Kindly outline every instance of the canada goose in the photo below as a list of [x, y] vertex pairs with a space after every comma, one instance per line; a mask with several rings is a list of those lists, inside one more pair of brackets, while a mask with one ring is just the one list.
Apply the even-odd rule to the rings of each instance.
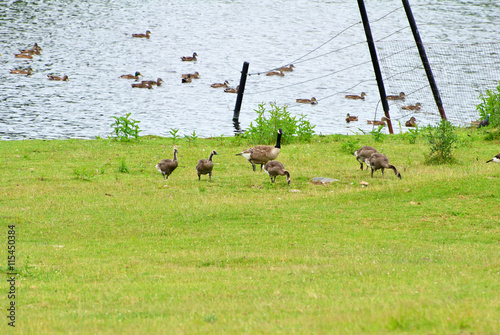
[[380, 121], [376, 120], [367, 120], [367, 124], [380, 125], [385, 125], [385, 122], [388, 121], [389, 121], [389, 119], [385, 117], [382, 117]]
[[209, 176], [210, 181], [212, 181], [211, 176], [212, 176], [213, 164], [212, 159], [213, 155], [218, 155], [218, 154], [214, 149], [210, 154], [209, 159], [201, 159], [199, 160], [197, 165], [196, 166], [197, 173], [200, 181], [202, 173], [203, 175], [208, 174]]
[[149, 40], [151, 32], [148, 29], [145, 34], [140, 33], [138, 34], [132, 34], [132, 37], [139, 38], [148, 38]]
[[371, 176], [373, 179], [373, 172], [379, 169], [381, 169], [383, 178], [384, 178], [384, 169], [387, 168], [393, 169], [396, 176], [400, 179], [401, 179], [401, 174], [397, 171], [396, 167], [390, 164], [389, 163], [389, 159], [383, 154], [377, 153], [373, 153], [369, 158], [365, 159], [365, 163], [371, 168]]
[[274, 184], [276, 177], [276, 176], [280, 175], [282, 176], [286, 176], [287, 180], [287, 183], [289, 186], [291, 181], [289, 172], [285, 169], [284, 165], [281, 162], [273, 160], [265, 164], [263, 168], [266, 173], [270, 176], [272, 184], [273, 182]]
[[480, 123], [479, 123], [477, 128], [485, 127], [489, 125], [489, 120], [490, 114], [486, 114], [488, 115], [484, 118], [486, 119], [481, 120]]
[[500, 164], [500, 153], [498, 154], [494, 157], [486, 162], [487, 163], [491, 162], [498, 163]]
[[199, 73], [197, 72], [193, 73], [185, 74], [180, 75], [183, 77], [181, 78], [186, 78], [199, 79], [200, 77]]
[[318, 103], [315, 97], [310, 98], [312, 99], [296, 99], [296, 102], [299, 103], [312, 104], [316, 104]]
[[213, 88], [228, 87], [229, 83], [227, 80], [223, 83], [217, 83], [211, 84], [212, 89]]
[[422, 104], [418, 102], [414, 105], [410, 105], [401, 107], [402, 109], [407, 110], [420, 110], [422, 106]]
[[163, 175], [165, 180], [167, 180], [170, 174], [176, 169], [178, 165], [177, 156], [178, 151], [177, 148], [174, 148], [173, 153], [173, 159], [164, 159], [162, 160], [155, 166], [158, 171]]
[[28, 76], [32, 74], [32, 70], [33, 71], [31, 67], [26, 68], [28, 69], [16, 69], [10, 70], [10, 73], [13, 74], [26, 74]]
[[282, 71], [287, 72], [293, 71], [294, 66], [295, 65], [291, 64], [288, 66], [284, 66], [277, 69], [278, 71]]
[[400, 92], [399, 95], [390, 95], [386, 96], [387, 100], [405, 100], [405, 94], [404, 92]]
[[271, 71], [266, 73], [266, 76], [284, 76], [284, 73], [281, 69], [278, 73], [278, 71]]
[[190, 56], [185, 56], [181, 57], [181, 60], [184, 61], [195, 61], [197, 60], [197, 56], [198, 56], [196, 52], [194, 52], [192, 57]]
[[144, 84], [148, 84], [153, 86], [157, 85], [155, 86], [161, 86], [161, 82], [162, 82], [164, 81], [160, 78], [158, 78], [157, 81], [151, 80], [147, 81], [143, 81], [140, 83]]
[[[354, 152], [354, 156], [355, 155], [357, 160], [360, 164], [360, 169], [363, 170], [363, 164], [367, 158], [371, 157], [371, 155], [378, 152], [376, 148], [369, 146], [364, 146]], [[366, 170], [368, 170], [368, 163], [367, 166]]]
[[264, 164], [265, 164], [269, 161], [276, 159], [280, 152], [281, 144], [281, 138], [284, 131], [280, 128], [278, 132], [276, 145], [273, 148], [272, 146], [260, 145], [247, 149], [240, 153], [236, 154], [242, 156], [248, 160], [252, 165], [254, 172], [255, 170], [255, 164], [260, 164], [262, 169]]
[[416, 121], [415, 117], [412, 116], [410, 119], [411, 120], [406, 121], [405, 124], [406, 127], [416, 127], [417, 124]]
[[350, 116], [349, 112], [348, 114], [347, 112], [346, 122], [357, 121], [358, 121], [358, 117], [356, 116]]
[[152, 89], [152, 85], [150, 84], [134, 83], [136, 84], [131, 84], [132, 88], [143, 88]]
[[38, 45], [36, 42], [33, 46], [34, 47], [30, 49], [18, 50], [23, 54], [31, 54], [29, 55], [35, 54], [39, 55], [41, 50], [42, 50]]
[[359, 99], [364, 100], [367, 95], [365, 92], [361, 92], [361, 95], [345, 95], [345, 98], [350, 99]]
[[235, 87], [237, 88], [226, 88], [224, 91], [224, 92], [229, 93], [238, 93], [239, 89], [239, 85], [237, 86]]
[[33, 56], [29, 54], [25, 54], [21, 53], [22, 54], [15, 54], [15, 58], [31, 59], [33, 59]]
[[121, 75], [120, 78], [125, 79], [135, 79], [136, 81], [140, 78], [138, 77], [143, 75], [139, 72], [137, 70], [134, 75], [131, 74]]
[[47, 75], [47, 76], [49, 80], [62, 81], [69, 81], [69, 79], [67, 75], [61, 76], [63, 77], [51, 75]]

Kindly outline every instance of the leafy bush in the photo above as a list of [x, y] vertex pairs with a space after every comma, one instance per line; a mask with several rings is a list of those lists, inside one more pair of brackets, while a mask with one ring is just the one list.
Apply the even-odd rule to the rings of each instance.
[[426, 164], [438, 164], [453, 163], [455, 160], [452, 154], [452, 150], [457, 142], [457, 137], [454, 131], [454, 127], [449, 121], [442, 119], [437, 127], [428, 127], [426, 136], [431, 146], [431, 150], [426, 159]]
[[138, 139], [140, 130], [138, 124], [141, 121], [134, 120], [129, 118], [132, 113], [127, 113], [126, 116], [119, 117], [113, 116], [111, 117], [115, 119], [115, 122], [110, 126], [114, 128], [111, 133], [112, 137], [114, 135], [116, 139], [118, 139], [121, 141], [128, 141], [133, 138], [134, 139]]
[[489, 136], [486, 137], [489, 139], [496, 139], [500, 138], [500, 131], [499, 133], [500, 125], [500, 83], [496, 88], [496, 92], [492, 90], [486, 90], [486, 94], [484, 95], [481, 93], [479, 97], [481, 101], [481, 103], [475, 106], [480, 115], [480, 119], [485, 119], [488, 114], [490, 115], [489, 119], [490, 127], [498, 129], [489, 132]]
[[[264, 104], [259, 104], [258, 109], [255, 110], [258, 115], [254, 122], [251, 122], [248, 128], [242, 136], [254, 143], [272, 143], [276, 138], [276, 134], [279, 128], [282, 128], [284, 133], [282, 139], [282, 144], [287, 144], [293, 142], [307, 142], [311, 140], [314, 133], [314, 126], [306, 119], [306, 115], [301, 114], [299, 118], [295, 116], [292, 117], [287, 110], [287, 106], [280, 107], [275, 104], [271, 103], [271, 109], [267, 111]], [[269, 116], [265, 116], [266, 112]]]
[[354, 153], [358, 148], [359, 150], [359, 144], [360, 140], [351, 137], [347, 137], [341, 144], [341, 150], [346, 153], [349, 154], [354, 154]]

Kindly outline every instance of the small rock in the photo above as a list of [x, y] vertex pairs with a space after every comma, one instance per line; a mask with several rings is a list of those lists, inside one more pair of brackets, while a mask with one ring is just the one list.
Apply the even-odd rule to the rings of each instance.
[[323, 177], [314, 177], [312, 181], [314, 183], [320, 184], [318, 183], [325, 184], [330, 183], [336, 181], [340, 181], [337, 179], [335, 179]]
[[363, 187], [368, 186], [369, 186], [369, 183], [364, 181], [361, 181], [360, 183]]
[[289, 192], [294, 193], [301, 193], [301, 191], [297, 189], [290, 189]]

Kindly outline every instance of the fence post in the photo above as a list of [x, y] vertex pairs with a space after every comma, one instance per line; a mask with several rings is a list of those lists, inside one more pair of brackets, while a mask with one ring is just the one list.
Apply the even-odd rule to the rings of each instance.
[[408, 0], [402, 0], [405, 11], [416, 43], [419, 54], [427, 76], [435, 101], [442, 119], [447, 120], [446, 115], [443, 107], [442, 102], [437, 85], [434, 79], [432, 71], [421, 39]]
[[388, 104], [384, 85], [375, 47], [367, 15], [365, 6], [363, 0], [358, 0], [358, 5], [363, 23], [364, 28], [370, 53], [375, 74], [381, 100], [384, 112], [386, 117], [390, 121], [387, 121], [389, 132], [391, 134], [393, 134], [392, 122], [390, 117]]
[[233, 116], [233, 122], [238, 122], [244, 92], [246, 81], [248, 71], [249, 63], [244, 61], [243, 65], [243, 69], [242, 67], [240, 82], [238, 91], [237, 96], [236, 103]]

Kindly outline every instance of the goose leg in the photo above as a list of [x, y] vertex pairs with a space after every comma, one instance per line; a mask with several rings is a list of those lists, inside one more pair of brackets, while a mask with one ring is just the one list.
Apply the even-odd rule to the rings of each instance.
[[256, 170], [255, 164], [251, 161], [249, 159], [249, 161], [252, 165], [254, 173]]
[[198, 173], [199, 181], [201, 180], [201, 174]]
[[382, 170], [382, 174], [383, 178], [385, 178], [384, 173], [384, 168], [380, 169]]
[[212, 174], [210, 171], [209, 176], [209, 180], [212, 181], [212, 177], [211, 179]]
[[371, 178], [373, 178], [373, 174], [374, 170], [372, 166], [371, 171]]

